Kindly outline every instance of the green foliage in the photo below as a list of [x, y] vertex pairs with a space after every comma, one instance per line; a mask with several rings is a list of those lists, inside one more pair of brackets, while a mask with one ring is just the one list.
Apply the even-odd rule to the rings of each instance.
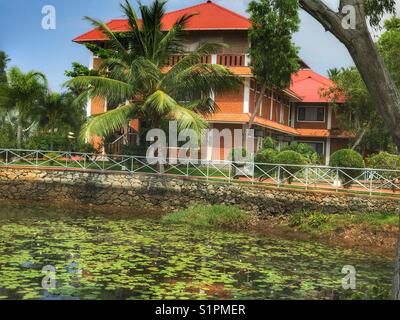
[[276, 157], [278, 153], [276, 150], [269, 148], [265, 148], [260, 150], [259, 151], [255, 157], [255, 162], [259, 163], [272, 164], [276, 162]]
[[263, 140], [263, 145], [264, 149], [272, 149], [277, 150], [278, 144], [276, 140], [271, 137], [265, 137]]
[[325, 224], [327, 224], [330, 220], [331, 218], [332, 217], [326, 214], [317, 213], [303, 212], [299, 212], [290, 215], [289, 220], [288, 222], [290, 227], [293, 227], [298, 228], [304, 231], [310, 229], [316, 229], [320, 228]]
[[98, 71], [89, 69], [88, 67], [81, 64], [77, 62], [72, 62], [72, 70], [66, 70], [65, 72], [65, 76], [73, 78], [81, 76], [94, 76], [98, 75]]
[[[388, 152], [381, 152], [378, 154], [373, 155], [367, 158], [367, 166], [370, 168], [380, 169], [393, 170], [400, 170], [400, 156], [387, 153]], [[397, 172], [381, 172], [380, 175], [387, 179], [392, 180], [399, 178], [400, 174]]]
[[183, 223], [199, 227], [212, 228], [219, 228], [242, 229], [248, 227], [251, 222], [254, 218], [252, 215], [234, 207], [223, 205], [215, 205], [211, 206], [205, 205], [196, 205], [196, 206], [180, 211], [168, 214], [162, 218], [162, 221], [168, 223]]
[[290, 215], [287, 223], [289, 227], [295, 228], [301, 231], [317, 235], [325, 234], [325, 235], [345, 229], [352, 225], [362, 225], [371, 230], [378, 228], [382, 229], [382, 226], [397, 226], [399, 222], [399, 217], [395, 214], [369, 213], [368, 214], [362, 213], [351, 213], [353, 214], [345, 213], [329, 214], [318, 212], [304, 211], [302, 212], [296, 212]]
[[377, 48], [385, 63], [385, 65], [390, 73], [398, 88], [400, 88], [400, 63], [399, 59], [400, 53], [400, 18], [392, 18], [385, 21], [384, 26], [386, 30], [380, 37], [377, 43]]
[[299, 171], [301, 170], [301, 167], [293, 166], [289, 166], [292, 165], [297, 165], [301, 166], [307, 164], [307, 159], [303, 156], [297, 152], [290, 150], [286, 150], [288, 151], [283, 151], [278, 154], [275, 158], [275, 162], [278, 164], [284, 165], [286, 166], [283, 166], [286, 171], [281, 172], [282, 177], [280, 178], [287, 178], [289, 184], [291, 184], [294, 178], [292, 175], [294, 175]]
[[[128, 1], [121, 5], [123, 12], [128, 18], [132, 31], [127, 33], [123, 36], [119, 33], [112, 32], [107, 25], [100, 21], [86, 17], [93, 25], [101, 30], [109, 39], [106, 49], [107, 53], [99, 68], [100, 75], [96, 76], [77, 76], [65, 84], [81, 91], [78, 101], [97, 96], [106, 98], [109, 104], [118, 107], [105, 113], [90, 118], [82, 131], [82, 137], [98, 136], [105, 137], [128, 123], [130, 119], [138, 119], [148, 124], [152, 128], [157, 128], [164, 119], [178, 120], [179, 129], [191, 128], [199, 132], [208, 125], [203, 115], [215, 112], [215, 102], [210, 99], [210, 92], [222, 92], [236, 89], [243, 82], [224, 66], [200, 63], [203, 56], [216, 53], [224, 47], [222, 44], [204, 43], [196, 50], [190, 53], [172, 68], [168, 70], [162, 69], [171, 55], [184, 53], [184, 44], [183, 40], [184, 30], [193, 15], [186, 15], [177, 20], [168, 32], [162, 32], [162, 20], [165, 13], [165, 1], [156, 0], [150, 5], [139, 4], [139, 12], [143, 22], [139, 23], [138, 16]], [[184, 98], [188, 96], [200, 96], [197, 100], [186, 102]]]
[[[54, 135], [48, 134], [37, 135], [32, 137], [25, 142], [23, 146], [25, 149], [34, 150], [41, 150], [45, 151], [52, 150], [62, 151], [69, 150], [70, 146], [70, 142], [66, 136], [58, 135], [59, 134]], [[53, 149], [52, 147], [53, 144]]]
[[400, 156], [387, 153], [388, 152], [381, 152], [379, 153], [368, 157], [367, 162], [367, 166], [371, 168], [382, 169], [392, 170], [396, 170], [400, 169]]
[[294, 44], [292, 40], [292, 34], [298, 31], [300, 21], [298, 13], [299, 9], [297, 0], [258, 0], [249, 2], [248, 10], [252, 24], [252, 28], [249, 32], [250, 48], [250, 54], [252, 58], [253, 68], [253, 72], [257, 80], [268, 88], [272, 88], [285, 89], [289, 84], [291, 79], [291, 75], [299, 69], [298, 49]]
[[7, 78], [6, 71], [7, 64], [10, 60], [4, 51], [0, 51], [0, 83], [3, 83], [7, 82]]
[[23, 131], [24, 127], [30, 127], [34, 121], [34, 114], [33, 110], [37, 108], [47, 91], [47, 80], [45, 74], [35, 71], [30, 71], [26, 73], [22, 72], [18, 67], [13, 67], [8, 70], [8, 79], [7, 84], [0, 87], [0, 93], [2, 93], [2, 98], [0, 98], [0, 108], [8, 112], [14, 112], [16, 115], [17, 137], [17, 142], [18, 148], [21, 144], [23, 139]]
[[365, 0], [365, 14], [368, 16], [370, 24], [375, 27], [379, 25], [381, 23], [381, 19], [384, 14], [388, 14], [393, 15], [396, 13], [396, 0]]
[[247, 150], [244, 148], [233, 148], [230, 153], [229, 158], [229, 160], [234, 162], [241, 161], [246, 161], [247, 154]]
[[[330, 162], [330, 165], [334, 167], [349, 168], [364, 168], [365, 166], [364, 160], [362, 156], [357, 152], [353, 150], [349, 149], [342, 149], [332, 154]], [[350, 187], [352, 183], [352, 178], [356, 178], [361, 174], [360, 170], [350, 170], [345, 169], [340, 173], [340, 177], [343, 183], [346, 188]]]
[[284, 151], [288, 150], [296, 152], [300, 154], [308, 160], [306, 161], [310, 164], [316, 164], [319, 160], [319, 156], [309, 144], [296, 142], [291, 142], [290, 144], [286, 144], [282, 149], [282, 151]]

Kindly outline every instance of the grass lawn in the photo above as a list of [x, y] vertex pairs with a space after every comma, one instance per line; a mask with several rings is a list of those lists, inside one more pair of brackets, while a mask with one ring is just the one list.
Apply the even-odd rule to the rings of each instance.
[[162, 222], [174, 224], [188, 224], [193, 226], [209, 228], [218, 228], [241, 229], [245, 228], [249, 226], [254, 217], [250, 214], [243, 211], [235, 207], [223, 205], [211, 205], [213, 206], [199, 204], [187, 209], [165, 215], [162, 219]]

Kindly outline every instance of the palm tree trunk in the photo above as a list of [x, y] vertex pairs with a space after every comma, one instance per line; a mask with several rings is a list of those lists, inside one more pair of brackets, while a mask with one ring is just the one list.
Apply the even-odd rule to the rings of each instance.
[[54, 147], [54, 134], [55, 130], [53, 126], [52, 126], [50, 130], [51, 135], [50, 140], [50, 150], [53, 151]]
[[20, 149], [21, 149], [22, 143], [22, 137], [23, 129], [22, 122], [19, 118], [17, 128], [17, 148]]

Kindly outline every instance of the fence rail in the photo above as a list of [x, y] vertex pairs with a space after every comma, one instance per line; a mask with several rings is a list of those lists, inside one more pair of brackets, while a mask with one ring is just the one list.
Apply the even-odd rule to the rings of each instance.
[[400, 195], [400, 170], [390, 170], [366, 168], [345, 168], [322, 166], [259, 163], [253, 162], [236, 162], [220, 160], [206, 160], [169, 158], [161, 164], [158, 158], [148, 158], [139, 156], [95, 154], [90, 153], [11, 149], [0, 149], [0, 167], [17, 167], [54, 168], [62, 170], [94, 170], [104, 172], [122, 172], [130, 174], [143, 173], [171, 175], [209, 179], [222, 179], [230, 182], [237, 181], [251, 183], [260, 183], [284, 187], [331, 190], [336, 192], [347, 191], [366, 193], [370, 195], [377, 194], [389, 194]]

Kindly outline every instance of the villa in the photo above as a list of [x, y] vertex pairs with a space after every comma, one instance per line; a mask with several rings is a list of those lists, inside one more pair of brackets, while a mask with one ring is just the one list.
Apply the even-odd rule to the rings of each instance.
[[[260, 113], [256, 116], [254, 124], [256, 140], [256, 149], [261, 148], [264, 137], [270, 136], [282, 143], [287, 143], [293, 141], [303, 142], [311, 145], [328, 165], [331, 154], [341, 148], [346, 148], [351, 136], [339, 128], [337, 117], [328, 98], [321, 96], [321, 90], [328, 88], [333, 84], [331, 80], [313, 71], [306, 63], [302, 62], [300, 71], [292, 76], [292, 85], [283, 91], [269, 90], [264, 97]], [[218, 94], [213, 97], [217, 104], [219, 110], [208, 119], [211, 128], [221, 129], [239, 129], [248, 123], [255, 108], [255, 104], [259, 92], [252, 71], [248, 54], [248, 31], [251, 27], [251, 23], [247, 18], [211, 2], [211, 0], [201, 4], [165, 14], [163, 25], [163, 29], [168, 30], [178, 18], [185, 14], [196, 13], [187, 26], [187, 35], [185, 41], [185, 49], [189, 52], [203, 42], [217, 42], [226, 43], [229, 47], [214, 55], [204, 57], [205, 62], [227, 66], [234, 74], [238, 75], [244, 79], [241, 89], [233, 93]], [[75, 43], [103, 43], [107, 41], [107, 37], [98, 29], [94, 29], [74, 39]], [[107, 111], [107, 102], [101, 98], [96, 98], [88, 103], [87, 116], [98, 114]], [[121, 129], [120, 137], [128, 137], [127, 142], [135, 141], [134, 136], [140, 126], [139, 121], [132, 121], [130, 127], [126, 129]], [[129, 31], [127, 20], [117, 19], [106, 23], [112, 31], [125, 32]], [[225, 159], [230, 151], [212, 147], [207, 158], [212, 159]], [[91, 55], [90, 68], [97, 68], [101, 58]], [[183, 57], [176, 55], [170, 57], [168, 63], [171, 67]], [[120, 148], [119, 144], [122, 139], [116, 139], [116, 149]]]

